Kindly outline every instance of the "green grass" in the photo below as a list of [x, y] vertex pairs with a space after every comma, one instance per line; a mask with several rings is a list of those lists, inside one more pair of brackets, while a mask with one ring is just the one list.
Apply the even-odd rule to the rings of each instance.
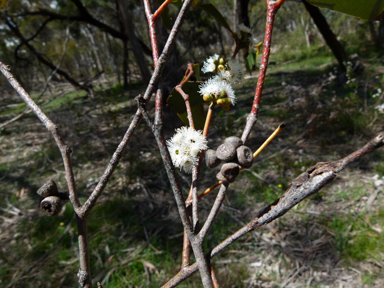
[[353, 263], [355, 261], [363, 261], [370, 258], [381, 260], [381, 254], [384, 248], [384, 235], [377, 232], [371, 226], [377, 225], [382, 228], [384, 224], [384, 209], [380, 208], [376, 213], [363, 213], [359, 216], [352, 212], [348, 215], [339, 215], [335, 214], [332, 219], [326, 219], [322, 222], [333, 231], [337, 235], [334, 237], [336, 249], [340, 252], [342, 257], [349, 263]]
[[[87, 96], [87, 92], [83, 90], [79, 90], [81, 91], [77, 91], [70, 93], [66, 94], [50, 102], [43, 106], [43, 110], [47, 113], [51, 113], [60, 109], [62, 109], [66, 106], [70, 105], [81, 104], [81, 99]], [[80, 101], [75, 101], [75, 100], [79, 100]]]

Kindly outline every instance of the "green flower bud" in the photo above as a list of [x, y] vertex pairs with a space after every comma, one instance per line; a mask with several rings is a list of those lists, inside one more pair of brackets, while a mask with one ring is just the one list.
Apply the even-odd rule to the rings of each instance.
[[231, 108], [230, 107], [229, 105], [223, 105], [221, 106], [223, 110], [223, 111], [227, 111]]
[[225, 91], [221, 91], [219, 94], [219, 98], [227, 98], [228, 96], [226, 92]]
[[227, 63], [226, 59], [223, 57], [219, 59], [219, 63], [223, 65]]
[[213, 95], [208, 94], [204, 94], [203, 96], [203, 100], [207, 102], [212, 101], [215, 99], [211, 96]]
[[223, 71], [225, 69], [224, 65], [221, 64], [217, 66], [218, 71]]
[[217, 105], [222, 106], [224, 103], [223, 99], [218, 99], [217, 101]]
[[225, 105], [229, 106], [232, 102], [231, 103], [231, 99], [227, 98], [223, 98], [225, 99], [222, 99], [224, 104]]

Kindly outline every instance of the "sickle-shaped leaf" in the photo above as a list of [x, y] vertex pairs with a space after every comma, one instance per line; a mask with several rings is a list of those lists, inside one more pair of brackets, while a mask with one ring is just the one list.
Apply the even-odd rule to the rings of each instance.
[[375, 20], [380, 20], [382, 16], [384, 9], [384, 0], [305, 0], [309, 3], [315, 6], [319, 7], [326, 8], [347, 14], [355, 16], [364, 20], [374, 21]]

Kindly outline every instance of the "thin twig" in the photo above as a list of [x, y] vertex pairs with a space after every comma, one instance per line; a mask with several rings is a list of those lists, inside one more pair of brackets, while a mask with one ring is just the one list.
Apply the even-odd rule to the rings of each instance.
[[246, 124], [241, 138], [244, 143], [245, 143], [249, 136], [254, 125], [256, 124], [259, 111], [259, 107], [264, 84], [265, 77], [269, 59], [272, 35], [273, 25], [276, 13], [281, 6], [286, 0], [277, 0], [279, 1], [271, 0], [267, 0], [267, 15], [265, 35], [263, 53], [261, 62], [259, 70], [259, 75], [251, 111], [247, 118]]
[[154, 14], [153, 12], [152, 18], [153, 16], [153, 21], [156, 21], [157, 19], [169, 4], [173, 2], [173, 0], [168, 0], [164, 1], [161, 5], [155, 12]]
[[198, 235], [204, 240], [206, 236], [213, 223], [214, 220], [218, 213], [225, 196], [229, 183], [225, 182], [221, 185], [221, 187], [213, 205], [209, 214], [203, 226]]

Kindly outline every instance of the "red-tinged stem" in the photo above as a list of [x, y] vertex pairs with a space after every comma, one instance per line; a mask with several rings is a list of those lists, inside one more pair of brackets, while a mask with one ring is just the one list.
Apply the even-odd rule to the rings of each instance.
[[153, 21], [155, 22], [157, 19], [169, 4], [173, 2], [172, 0], [167, 0], [165, 1], [164, 1], [161, 5], [155, 12], [153, 15]]
[[187, 113], [187, 117], [189, 122], [190, 128], [191, 126], [194, 130], [195, 129], [192, 112], [191, 109], [189, 98], [189, 95], [185, 93], [182, 89], [181, 85], [177, 85], [175, 89], [183, 98], [185, 102]]
[[[156, 69], [159, 56], [159, 50], [156, 33], [156, 24], [155, 26], [156, 19], [152, 13], [151, 12], [149, 0], [144, 0], [145, 12], [147, 18], [149, 29], [149, 31], [151, 42], [153, 59], [154, 63], [154, 69], [155, 67]], [[161, 81], [159, 81], [159, 82], [156, 93], [155, 108], [155, 125], [159, 125], [162, 121], [161, 122], [162, 116], [162, 112], [163, 98]]]
[[145, 9], [145, 13], [147, 18], [149, 29], [151, 42], [152, 50], [154, 65], [155, 69], [157, 67], [157, 63], [159, 56], [158, 46], [156, 33], [155, 20], [156, 20], [151, 12], [151, 10], [149, 0], [143, 0]]
[[268, 63], [270, 52], [271, 43], [272, 37], [272, 33], [275, 16], [278, 10], [285, 0], [281, 0], [277, 1], [267, 0], [267, 15], [265, 35], [263, 53], [261, 62], [259, 70], [259, 75], [252, 106], [252, 110], [247, 118], [247, 122], [242, 135], [241, 140], [245, 143], [251, 131], [257, 120], [258, 115], [259, 111], [259, 107], [265, 79]]
[[193, 74], [194, 72], [193, 68], [193, 64], [189, 63], [187, 67], [187, 69], [185, 75], [183, 79], [180, 83], [179, 85], [182, 86], [188, 81]]

